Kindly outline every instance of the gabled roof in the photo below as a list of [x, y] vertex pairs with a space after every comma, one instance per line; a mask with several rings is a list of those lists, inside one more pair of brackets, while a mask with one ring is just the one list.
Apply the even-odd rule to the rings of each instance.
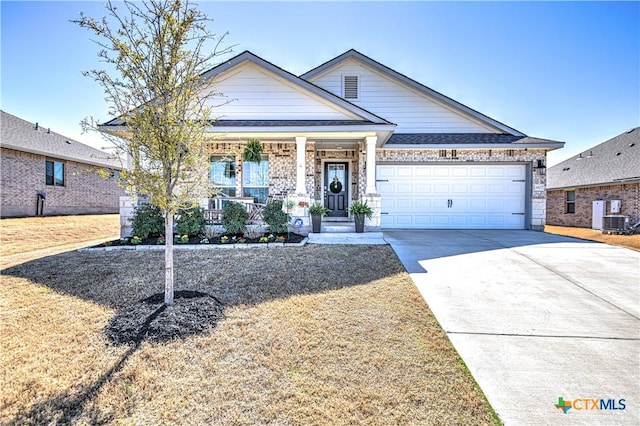
[[640, 127], [636, 127], [588, 150], [549, 168], [547, 172], [547, 188], [551, 189], [616, 184], [627, 182], [640, 181]]
[[500, 132], [516, 136], [525, 136], [523, 133], [491, 118], [448, 97], [404, 75], [372, 59], [353, 49], [352, 49], [301, 75], [301, 78], [307, 80], [326, 71], [344, 61], [350, 59], [355, 59], [365, 64], [381, 73], [401, 82], [451, 108], [500, 130]]
[[245, 51], [240, 54], [217, 66], [209, 70], [202, 74], [203, 80], [209, 80], [237, 66], [246, 61], [249, 61], [279, 76], [300, 87], [309, 91], [322, 98], [350, 111], [366, 120], [376, 124], [387, 124], [391, 125], [394, 124], [348, 101], [285, 70], [261, 58], [249, 51]]
[[4, 111], [0, 111], [1, 145], [4, 148], [66, 160], [115, 169], [122, 169], [121, 164], [108, 153], [89, 146], [40, 126], [17, 117]]
[[[353, 120], [352, 125], [380, 125], [384, 126], [386, 130], [393, 130], [394, 124], [377, 115], [339, 97], [330, 92], [287, 71], [261, 58], [250, 51], [246, 50], [238, 55], [208, 70], [201, 74], [201, 79], [205, 81], [213, 79], [238, 66], [246, 62], [250, 62], [266, 70], [271, 72], [297, 86], [312, 93], [321, 98], [362, 118], [362, 121]], [[261, 121], [268, 122], [271, 120], [221, 120], [224, 122], [220, 124], [211, 123], [216, 127], [224, 126], [225, 123], [233, 127], [255, 127], [255, 124]], [[101, 127], [111, 127], [116, 128], [127, 124], [119, 118], [115, 118], [101, 125]], [[298, 128], [301, 124], [295, 120], [281, 120], [281, 127], [293, 126]], [[319, 120], [311, 120], [316, 122]]]

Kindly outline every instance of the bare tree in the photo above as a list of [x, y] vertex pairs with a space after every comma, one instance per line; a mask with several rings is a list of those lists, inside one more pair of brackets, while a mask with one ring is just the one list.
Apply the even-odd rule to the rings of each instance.
[[173, 251], [173, 218], [180, 208], [191, 206], [209, 195], [208, 161], [203, 152], [206, 128], [210, 125], [211, 107], [209, 100], [216, 93], [200, 75], [210, 67], [213, 58], [231, 51], [231, 47], [220, 49], [221, 43], [226, 35], [217, 36], [206, 29], [210, 19], [186, 0], [146, 0], [141, 2], [124, 1], [121, 10], [111, 2], [106, 3], [107, 16], [99, 20], [81, 14], [79, 19], [72, 21], [94, 33], [99, 38], [95, 41], [100, 47], [99, 56], [107, 69], [94, 69], [83, 73], [98, 83], [104, 90], [110, 113], [114, 118], [107, 127], [94, 124], [114, 146], [118, 155], [128, 157], [129, 168], [121, 173], [121, 182], [136, 193], [148, 196], [151, 203], [162, 209], [165, 221], [165, 305], [173, 305], [174, 288]]

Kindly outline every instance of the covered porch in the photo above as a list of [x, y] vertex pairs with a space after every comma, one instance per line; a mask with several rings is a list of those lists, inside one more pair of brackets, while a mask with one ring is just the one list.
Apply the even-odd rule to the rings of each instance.
[[[392, 128], [380, 129], [381, 125], [366, 126], [361, 123], [336, 126], [323, 125], [318, 128], [292, 129], [277, 129], [272, 127], [239, 131], [237, 127], [224, 129], [219, 122], [205, 151], [211, 163], [210, 180], [219, 195], [203, 201], [201, 205], [207, 210], [213, 219], [221, 213], [220, 201], [236, 198], [247, 205], [249, 213], [256, 212], [270, 199], [281, 199], [292, 217], [292, 223], [302, 223], [303, 228], [310, 228], [309, 206], [318, 203], [330, 210], [324, 221], [329, 222], [349, 221], [348, 208], [354, 200], [365, 201], [374, 211], [374, 216], [365, 224], [369, 229], [380, 227], [380, 199], [376, 189], [376, 149], [384, 143], [392, 133]], [[263, 149], [260, 163], [243, 161], [243, 152], [249, 139], [259, 139]]]

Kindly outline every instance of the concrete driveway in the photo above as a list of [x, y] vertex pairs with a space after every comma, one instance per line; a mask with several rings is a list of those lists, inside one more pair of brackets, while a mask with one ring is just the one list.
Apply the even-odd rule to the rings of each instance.
[[[548, 425], [555, 424], [640, 425], [640, 253], [627, 249], [532, 231], [412, 231], [384, 231], [385, 239], [390, 243], [443, 328], [501, 419], [508, 425]], [[566, 414], [555, 406], [560, 398], [573, 403]]]

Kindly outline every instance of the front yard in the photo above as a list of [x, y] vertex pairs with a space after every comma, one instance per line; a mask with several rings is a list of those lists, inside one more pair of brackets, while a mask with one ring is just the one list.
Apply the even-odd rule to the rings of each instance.
[[39, 258], [4, 269], [0, 289], [0, 344], [2, 348], [2, 399], [0, 424], [71, 422], [81, 424], [497, 424], [496, 417], [389, 246], [309, 245], [299, 248], [185, 251], [176, 252], [176, 289], [206, 292], [224, 302], [224, 317], [204, 333], [165, 343], [142, 342], [139, 347], [110, 345], [102, 331], [117, 310], [163, 290], [163, 252], [67, 252]]

